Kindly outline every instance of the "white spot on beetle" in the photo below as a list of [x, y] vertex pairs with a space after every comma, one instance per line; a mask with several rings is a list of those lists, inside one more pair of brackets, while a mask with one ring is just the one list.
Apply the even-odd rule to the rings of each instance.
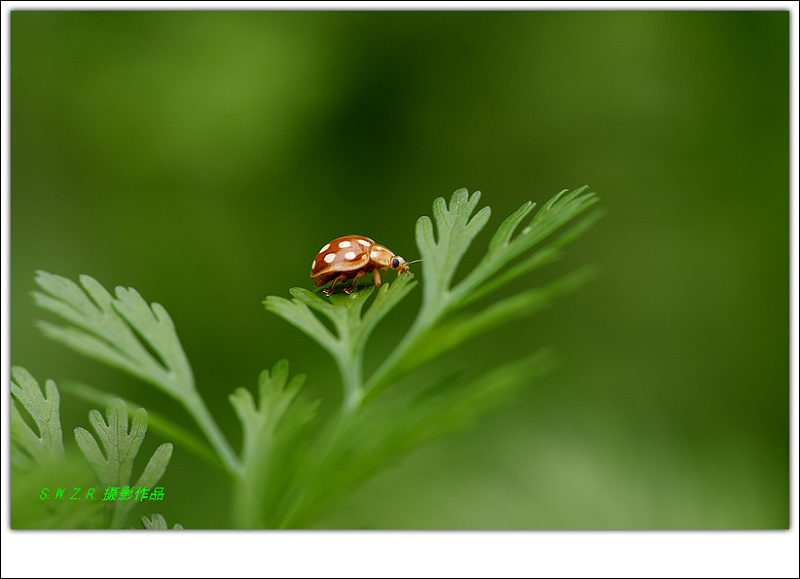
[[343, 241], [339, 242], [339, 247], [342, 248], [346, 248], [351, 246], [351, 242], [349, 241]]
[[374, 260], [375, 260], [378, 258], [379, 254], [379, 252], [375, 250], [373, 250], [370, 254], [370, 258]]
[[327, 250], [330, 246], [329, 242], [328, 244], [327, 244], [323, 247], [322, 248], [318, 253], [320, 253], [320, 254]]
[[324, 257], [324, 261], [329, 264], [333, 262], [335, 258], [335, 254], [333, 253], [329, 253]]
[[359, 239], [358, 242], [360, 244], [366, 247], [371, 245], [369, 241], [363, 239]]
[[356, 253], [351, 251], [352, 252], [347, 252], [344, 257], [349, 260], [352, 260], [356, 258]]
[[316, 264], [316, 260], [312, 260], [312, 270], [314, 269]]

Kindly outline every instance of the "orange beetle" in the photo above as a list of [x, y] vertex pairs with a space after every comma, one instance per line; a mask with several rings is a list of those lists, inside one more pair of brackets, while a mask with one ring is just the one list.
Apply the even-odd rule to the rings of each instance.
[[333, 291], [334, 287], [337, 283], [353, 279], [352, 286], [343, 290], [348, 294], [354, 291], [357, 281], [372, 271], [375, 286], [379, 288], [381, 284], [380, 270], [392, 269], [398, 271], [398, 275], [408, 271], [408, 262], [385, 247], [375, 243], [372, 239], [357, 235], [347, 235], [333, 240], [322, 248], [312, 262], [311, 277], [315, 282], [315, 286], [321, 286], [332, 280], [331, 287], [322, 291], [329, 297]]

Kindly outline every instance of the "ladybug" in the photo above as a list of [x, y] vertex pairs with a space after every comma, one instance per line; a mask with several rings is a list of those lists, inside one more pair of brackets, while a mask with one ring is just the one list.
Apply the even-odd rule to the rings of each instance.
[[372, 239], [357, 235], [348, 235], [335, 239], [321, 248], [312, 263], [311, 276], [315, 282], [315, 286], [321, 286], [332, 280], [331, 287], [322, 291], [329, 297], [333, 291], [334, 287], [337, 283], [353, 279], [352, 286], [343, 290], [348, 294], [352, 293], [359, 279], [372, 272], [375, 286], [379, 288], [381, 284], [380, 270], [392, 269], [398, 271], [398, 275], [408, 271], [408, 262], [385, 247], [375, 243]]

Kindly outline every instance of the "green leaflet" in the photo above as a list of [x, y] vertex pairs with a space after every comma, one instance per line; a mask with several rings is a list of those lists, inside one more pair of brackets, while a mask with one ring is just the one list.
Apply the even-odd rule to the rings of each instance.
[[[36, 379], [24, 368], [15, 365], [12, 369], [10, 425], [11, 441], [11, 465], [20, 470], [28, 470], [54, 460], [63, 459], [64, 451], [59, 411], [60, 397], [55, 383], [51, 379], [46, 382], [44, 395]], [[34, 432], [22, 417], [18, 404], [29, 414], [37, 428], [38, 433]]]
[[[106, 409], [106, 419], [96, 410], [89, 411], [89, 419], [97, 435], [97, 439], [86, 429], [79, 427], [75, 428], [75, 438], [78, 445], [104, 489], [115, 489], [120, 492], [129, 489], [133, 493], [141, 489], [153, 489], [165, 472], [173, 451], [172, 443], [164, 443], [157, 448], [135, 484], [131, 484], [130, 478], [133, 468], [133, 462], [144, 438], [147, 427], [147, 412], [141, 408], [135, 413], [129, 430], [128, 415], [124, 401], [117, 399]], [[125, 500], [110, 500], [106, 502], [106, 524], [111, 528], [120, 528], [128, 514], [137, 505], [137, 500], [132, 498]]]

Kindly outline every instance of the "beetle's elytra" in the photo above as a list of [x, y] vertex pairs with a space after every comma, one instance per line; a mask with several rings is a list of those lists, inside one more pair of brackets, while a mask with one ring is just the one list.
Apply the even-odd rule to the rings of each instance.
[[357, 235], [347, 235], [333, 240], [322, 248], [312, 262], [311, 276], [314, 280], [315, 286], [319, 287], [333, 280], [331, 287], [323, 290], [326, 295], [330, 296], [337, 283], [353, 279], [352, 286], [343, 290], [349, 294], [354, 290], [358, 280], [371, 272], [375, 285], [379, 288], [381, 284], [381, 270], [393, 269], [400, 273], [408, 272], [408, 262], [385, 247], [375, 243], [372, 239]]

